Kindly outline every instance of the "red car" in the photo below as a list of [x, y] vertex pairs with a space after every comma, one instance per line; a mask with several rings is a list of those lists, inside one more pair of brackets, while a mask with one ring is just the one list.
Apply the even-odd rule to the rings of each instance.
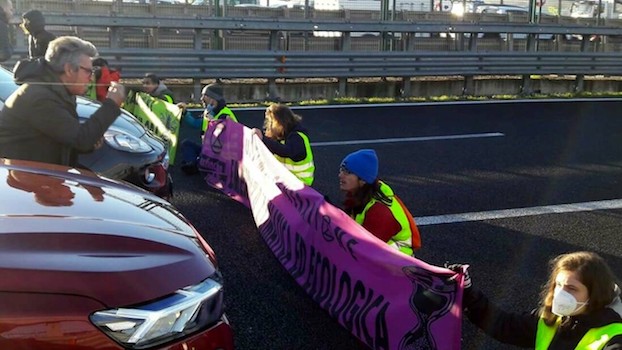
[[14, 350], [25, 349], [65, 350], [78, 349], [153, 349], [198, 350], [233, 349], [232, 331], [224, 314], [222, 278], [217, 268], [214, 252], [192, 225], [170, 204], [161, 198], [128, 184], [101, 178], [90, 172], [48, 164], [0, 159], [0, 349]]

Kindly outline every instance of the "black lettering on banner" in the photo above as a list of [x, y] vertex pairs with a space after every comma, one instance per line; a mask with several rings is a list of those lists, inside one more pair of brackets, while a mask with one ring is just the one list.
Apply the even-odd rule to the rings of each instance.
[[321, 262], [320, 268], [319, 283], [318, 295], [314, 298], [318, 304], [322, 305], [325, 300], [328, 300], [332, 293], [333, 289], [333, 277], [336, 273], [336, 269], [333, 265], [331, 270], [331, 265], [327, 257], [322, 257]]
[[[354, 335], [369, 346], [378, 349], [388, 349], [389, 339], [386, 317], [386, 313], [390, 304], [382, 294], [376, 294], [375, 290], [366, 286], [362, 280], [353, 281], [347, 271], [340, 271], [338, 267], [312, 245], [308, 245], [302, 236], [290, 228], [286, 216], [270, 201], [268, 205], [269, 219], [258, 228], [262, 236], [279, 261], [285, 266], [289, 266], [289, 273], [300, 283], [302, 287], [311, 297], [317, 303]], [[332, 234], [333, 239], [339, 241], [344, 234], [335, 230]], [[374, 329], [369, 329], [368, 324], [374, 325]], [[348, 242], [342, 246], [348, 247], [348, 244], [357, 244]]]
[[305, 289], [309, 295], [313, 296], [314, 292], [312, 288], [312, 284], [315, 278], [315, 267], [314, 262], [315, 254], [315, 250], [313, 246], [310, 247], [309, 259], [309, 263], [307, 264], [308, 268], [308, 273], [307, 278], [304, 285], [303, 284], [303, 289]]
[[[388, 343], [387, 335], [383, 334], [379, 337], [374, 330], [368, 330], [367, 321], [368, 317], [374, 317], [376, 327], [381, 326], [386, 327], [386, 309], [390, 303], [381, 295], [376, 295], [374, 290], [366, 287], [362, 281], [358, 281], [351, 288], [351, 280], [346, 271], [342, 272], [341, 276], [337, 276], [337, 268], [328, 258], [323, 256], [311, 246], [310, 268], [314, 272], [309, 274], [305, 289], [318, 304], [328, 311], [330, 315], [342, 323], [346, 329], [370, 346], [377, 344], [379, 339]], [[375, 315], [371, 312], [382, 307], [386, 308], [381, 316]]]
[[304, 240], [300, 234], [296, 233], [295, 242], [295, 253], [294, 258], [295, 258], [293, 266], [290, 268], [289, 272], [295, 280], [303, 275], [305, 271], [306, 265], [306, 246]]
[[226, 179], [226, 187], [230, 189], [234, 192], [245, 198], [248, 198], [248, 190], [247, 185], [243, 178], [239, 174], [239, 165], [238, 161], [234, 160], [230, 160], [230, 165], [229, 170], [230, 172]]
[[328, 242], [332, 242], [334, 240], [334, 236], [332, 235], [331, 226], [330, 228], [331, 221], [330, 217], [326, 216], [322, 217], [322, 226], [321, 230], [323, 238]]
[[200, 166], [203, 171], [206, 172], [206, 180], [210, 183], [221, 183], [226, 177], [226, 163], [216, 158], [209, 157], [205, 155], [201, 154], [200, 159]]
[[389, 306], [388, 302], [382, 305], [380, 309], [377, 313], [375, 321], [375, 340], [373, 346], [374, 349], [389, 349], [389, 337], [387, 325], [386, 320], [386, 313]]
[[341, 276], [339, 280], [339, 285], [337, 293], [337, 297], [333, 303], [332, 307], [329, 311], [330, 315], [336, 319], [338, 319], [345, 309], [348, 303], [342, 302], [342, 297], [345, 297], [344, 301], [346, 300], [350, 300], [352, 296], [351, 279], [348, 273], [344, 271]]
[[361, 281], [357, 281], [354, 286], [352, 299], [350, 300], [346, 309], [343, 315], [341, 315], [344, 326], [351, 332], [353, 332], [354, 318], [355, 313], [358, 309], [358, 305], [355, 304], [359, 298], [364, 298], [365, 294], [365, 287]]
[[263, 225], [262, 226], [260, 232], [269, 248], [272, 249], [277, 238], [276, 230], [275, 230], [274, 226], [270, 220], [269, 220]]
[[[353, 248], [359, 242], [353, 237], [349, 237], [345, 243], [343, 241], [346, 236], [344, 231], [336, 225], [331, 225], [331, 218], [326, 215], [321, 215], [319, 212], [319, 205], [311, 199], [302, 197], [296, 192], [288, 189], [283, 184], [277, 183], [277, 185], [281, 191], [297, 210], [304, 222], [308, 224], [316, 231], [320, 230], [323, 238], [329, 243], [334, 241], [336, 236], [338, 237], [338, 241], [340, 248], [347, 252], [355, 260], [357, 260]], [[321, 227], [318, 226], [318, 218], [320, 222]]]

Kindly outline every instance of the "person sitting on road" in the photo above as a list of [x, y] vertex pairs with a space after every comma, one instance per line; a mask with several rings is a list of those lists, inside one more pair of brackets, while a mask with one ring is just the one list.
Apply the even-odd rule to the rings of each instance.
[[541, 294], [540, 306], [529, 313], [515, 313], [502, 310], [487, 299], [485, 295], [473, 287], [471, 279], [464, 265], [456, 264], [446, 266], [452, 270], [464, 274], [464, 288], [463, 308], [470, 321], [489, 335], [502, 343], [537, 349], [592, 349], [607, 350], [622, 349], [622, 306], [615, 278], [607, 263], [596, 253], [583, 251], [559, 255], [550, 261], [550, 272], [548, 280], [544, 285]]
[[151, 96], [165, 101], [170, 103], [174, 103], [173, 94], [157, 75], [153, 73], [147, 73], [144, 77], [142, 83], [143, 91], [147, 93]]
[[259, 129], [255, 128], [253, 130], [257, 136], [261, 138], [266, 146], [284, 166], [306, 185], [311, 186], [314, 180], [315, 164], [314, 166], [313, 155], [307, 131], [302, 125], [302, 117], [292, 112], [290, 108], [282, 104], [272, 104], [265, 110], [264, 129], [264, 134]]
[[371, 149], [361, 149], [346, 156], [341, 163], [339, 170], [339, 186], [344, 196], [343, 208], [345, 212], [372, 234], [395, 249], [409, 256], [414, 256], [414, 250], [420, 249], [421, 244], [420, 235], [412, 215], [401, 200], [386, 183], [378, 179], [378, 159], [375, 151]]
[[[206, 131], [210, 120], [220, 120], [229, 119], [235, 122], [239, 122], [231, 109], [227, 107], [227, 104], [223, 94], [223, 88], [218, 84], [208, 84], [202, 90], [201, 100], [204, 107], [205, 107], [202, 118], [194, 118], [185, 112], [184, 121], [193, 128], [201, 128], [200, 136], [202, 137]], [[198, 173], [198, 160], [201, 150], [201, 144], [189, 139], [184, 139], [180, 145], [180, 151], [182, 155], [182, 160], [181, 169], [185, 174], [190, 175]]]

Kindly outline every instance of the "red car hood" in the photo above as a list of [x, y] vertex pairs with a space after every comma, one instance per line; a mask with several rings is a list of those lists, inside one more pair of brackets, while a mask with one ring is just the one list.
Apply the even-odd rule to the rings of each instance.
[[108, 307], [124, 306], [156, 299], [186, 286], [196, 284], [214, 273], [215, 269], [198, 240], [196, 231], [170, 204], [146, 192], [111, 181], [103, 180], [91, 174], [54, 166], [41, 166], [37, 163], [0, 160], [0, 266], [0, 291], [7, 292], [57, 293], [79, 295], [98, 300]]

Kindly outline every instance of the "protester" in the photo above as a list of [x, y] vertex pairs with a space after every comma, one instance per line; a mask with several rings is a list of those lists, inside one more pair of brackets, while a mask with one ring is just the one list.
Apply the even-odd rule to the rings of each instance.
[[[194, 118], [186, 113], [184, 119], [186, 123], [195, 128], [201, 128], [201, 138], [207, 129], [209, 120], [220, 120], [229, 119], [235, 122], [239, 121], [231, 109], [227, 107], [227, 104], [223, 94], [223, 90], [221, 86], [217, 84], [211, 84], [205, 86], [202, 90], [201, 100], [205, 108], [203, 114], [203, 118]], [[180, 149], [182, 156], [182, 161], [181, 168], [185, 174], [190, 175], [198, 173], [198, 160], [201, 150], [201, 144], [185, 138], [180, 145]]]
[[266, 109], [264, 123], [264, 130], [265, 134], [258, 129], [253, 129], [257, 136], [261, 138], [266, 146], [284, 166], [304, 183], [310, 187], [314, 180], [314, 174], [315, 168], [313, 159], [313, 155], [306, 129], [302, 125], [302, 117], [292, 112], [290, 108], [285, 105], [279, 104], [272, 104]]
[[386, 183], [378, 179], [378, 159], [375, 151], [371, 149], [362, 149], [346, 156], [341, 163], [338, 176], [340, 188], [345, 198], [343, 203], [344, 211], [375, 236], [385, 242], [390, 246], [410, 256], [421, 246], [420, 235], [412, 215], [400, 199]]
[[120, 72], [117, 70], [109, 67], [108, 61], [101, 57], [93, 60], [92, 62], [94, 69], [94, 75], [96, 99], [99, 101], [103, 101], [106, 99], [109, 86], [111, 82], [120, 82]]
[[550, 261], [550, 275], [541, 292], [540, 306], [529, 313], [516, 313], [504, 311], [488, 300], [484, 294], [473, 287], [468, 272], [463, 265], [451, 265], [447, 267], [464, 275], [464, 290], [463, 307], [470, 321], [494, 338], [503, 343], [538, 349], [594, 349], [605, 350], [622, 349], [622, 313], [618, 288], [614, 276], [606, 262], [596, 253], [583, 251], [563, 254]]
[[158, 98], [165, 101], [170, 103], [174, 103], [173, 93], [167, 87], [161, 80], [158, 76], [153, 73], [147, 73], [144, 77], [142, 83], [143, 87], [143, 91], [147, 93], [153, 97]]
[[30, 10], [22, 15], [22, 20], [21, 27], [25, 34], [29, 35], [29, 57], [34, 58], [43, 57], [46, 53], [49, 43], [57, 37], [55, 35], [45, 29], [45, 19], [42, 13], [37, 10]]
[[13, 15], [13, 6], [11, 0], [0, 0], [0, 62], [6, 61], [10, 59], [13, 53], [13, 49], [11, 43], [9, 33], [9, 23]]
[[75, 37], [67, 36], [52, 40], [44, 57], [34, 60], [22, 60], [17, 64], [14, 72], [16, 81], [21, 85], [6, 101], [4, 107], [0, 112], [0, 157], [38, 161], [63, 165], [78, 166], [77, 159], [78, 152], [89, 152], [101, 146], [103, 134], [120, 114], [120, 106], [125, 99], [125, 87], [116, 83], [111, 83], [107, 97], [97, 111], [84, 123], [80, 123], [76, 108], [76, 97], [85, 93], [93, 72], [91, 58], [97, 56], [97, 49], [91, 43]]

